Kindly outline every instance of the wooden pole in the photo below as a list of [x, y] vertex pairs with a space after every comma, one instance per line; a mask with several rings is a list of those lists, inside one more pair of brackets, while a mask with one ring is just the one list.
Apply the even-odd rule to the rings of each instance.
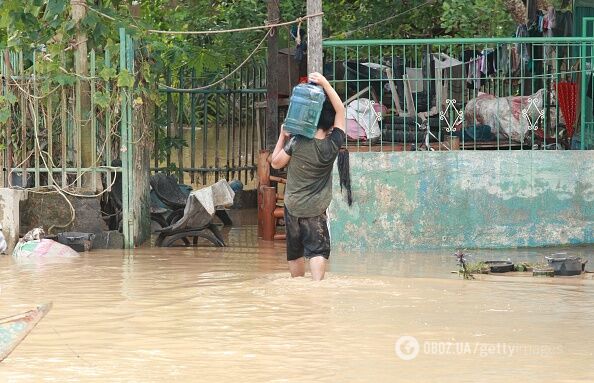
[[[268, 38], [267, 53], [267, 74], [266, 72], [267, 96], [266, 122], [265, 145], [265, 149], [273, 150], [277, 140], [279, 131], [278, 126], [278, 39], [278, 29], [273, 28]], [[280, 13], [278, 0], [267, 0], [268, 23], [277, 23], [280, 19]]]
[[[307, 22], [307, 35], [308, 43], [307, 47], [308, 73], [315, 72], [322, 73], [323, 69], [322, 37], [322, 16], [316, 16], [318, 17], [309, 18]], [[307, 14], [309, 15], [323, 12], [322, 11], [322, 0], [307, 0]]]
[[262, 211], [262, 239], [266, 241], [270, 241], [274, 240], [275, 230], [276, 232], [276, 227], [274, 215], [274, 211], [276, 207], [276, 188], [267, 186], [261, 186], [262, 194], [262, 203], [261, 207]]
[[[81, 162], [82, 167], [91, 167], [95, 165], [92, 162], [92, 152], [97, 148], [93, 148], [91, 139], [92, 135], [91, 126], [89, 117], [90, 113], [90, 83], [84, 78], [80, 76], [77, 80], [77, 88], [81, 91], [76, 93], [80, 96], [80, 111], [76, 117], [80, 122], [74, 125], [80, 127], [79, 135], [81, 148], [75, 148], [81, 151]], [[81, 21], [86, 17], [87, 9], [85, 5], [79, 0], [71, 0], [71, 16], [76, 28], [74, 51], [74, 59], [75, 73], [81, 76], [88, 77], [89, 72], [88, 63], [87, 39], [84, 27], [81, 25]], [[82, 184], [83, 188], [91, 187], [92, 173], [86, 173], [82, 180]]]

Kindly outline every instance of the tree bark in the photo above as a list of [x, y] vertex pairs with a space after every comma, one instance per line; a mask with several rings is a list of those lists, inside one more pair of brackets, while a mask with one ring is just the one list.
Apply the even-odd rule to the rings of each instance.
[[[307, 56], [308, 62], [308, 73], [314, 72], [318, 72], [322, 73], [323, 69], [322, 35], [322, 16], [313, 17], [308, 19], [307, 32], [308, 43], [307, 48], [308, 52]], [[322, 12], [322, 0], [307, 0], [307, 14], [309, 15]]]
[[[90, 85], [87, 79], [89, 73], [88, 66], [88, 61], [87, 38], [84, 29], [81, 25], [81, 21], [86, 17], [87, 8], [79, 2], [81, 0], [71, 0], [71, 16], [76, 28], [74, 51], [74, 60], [75, 72], [79, 77], [77, 83], [80, 88], [80, 98], [81, 114], [77, 115], [79, 130], [77, 133], [79, 135], [81, 147], [76, 149], [81, 151], [81, 165], [86, 168], [96, 166], [92, 162], [92, 151], [97, 149], [92, 147], [92, 134], [90, 120]], [[82, 177], [82, 184], [83, 188], [87, 189], [91, 188], [92, 173], [88, 172]]]
[[[278, 29], [274, 28], [268, 38], [268, 48], [266, 81], [267, 87], [267, 98], [265, 144], [265, 149], [273, 150], [279, 133], [278, 124], [278, 40], [277, 42]], [[277, 23], [280, 18], [280, 12], [277, 0], [268, 0], [267, 4], [268, 18], [268, 23]]]

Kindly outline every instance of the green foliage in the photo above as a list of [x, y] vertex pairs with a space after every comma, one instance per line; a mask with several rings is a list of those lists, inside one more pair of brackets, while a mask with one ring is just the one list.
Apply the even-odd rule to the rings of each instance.
[[114, 68], [110, 68], [104, 67], [99, 73], [99, 77], [105, 81], [108, 81], [116, 77], [117, 75], [116, 69]]
[[11, 115], [11, 111], [9, 107], [4, 106], [0, 108], [0, 124], [3, 124], [7, 122]]
[[128, 70], [124, 69], [120, 71], [120, 72], [117, 76], [117, 86], [120, 87], [126, 87], [130, 88], [133, 87], [134, 83], [134, 77]]
[[11, 107], [17, 100], [15, 95], [11, 91], [7, 91], [5, 95], [0, 95], [0, 124], [3, 124], [7, 122], [11, 116]]
[[106, 92], [101, 92], [99, 91], [94, 93], [93, 98], [94, 103], [100, 108], [104, 109], [108, 108], [111, 104], [111, 99], [110, 95]]
[[[156, 85], [164, 82], [168, 70], [174, 79], [181, 68], [185, 68], [205, 84], [215, 81], [244, 60], [265, 34], [265, 30], [207, 35], [176, 35], [153, 33], [147, 30], [218, 30], [244, 27], [264, 24], [267, 18], [266, 0], [140, 0], [140, 18], [130, 17], [130, 0], [84, 0], [88, 6], [86, 15], [78, 25], [71, 19], [71, 0], [0, 0], [0, 47], [23, 52], [26, 75], [31, 75], [34, 60], [36, 73], [42, 80], [39, 89], [42, 96], [51, 92], [58, 86], [73, 86], [79, 78], [72, 74], [77, 32], [84, 32], [88, 51], [96, 50], [98, 83], [110, 82], [113, 87], [129, 88], [135, 107], [141, 108], [143, 99], [159, 103], [159, 95]], [[324, 18], [324, 36], [334, 38], [405, 38], [451, 36], [498, 36], [509, 35], [513, 28], [510, 16], [505, 13], [501, 0], [401, 0], [325, 0], [323, 4]], [[136, 46], [134, 74], [125, 70], [119, 71], [119, 27], [124, 27], [133, 36]], [[281, 20], [292, 20], [307, 13], [304, 0], [280, 0]], [[117, 92], [108, 92], [106, 87], [99, 87], [92, 99], [99, 109], [105, 110], [118, 104]], [[17, 97], [7, 93], [0, 101], [0, 124], [7, 122]], [[168, 151], [186, 145], [175, 138], [157, 141], [157, 157], [162, 157]], [[277, 29], [281, 47], [294, 45], [286, 27]], [[111, 53], [111, 67], [106, 67], [103, 52], [107, 47]], [[264, 51], [256, 53], [255, 59], [264, 57]], [[59, 103], [59, 92], [55, 92], [55, 104]], [[179, 80], [174, 80], [172, 86], [179, 86]], [[306, 30], [307, 21], [301, 27]]]
[[[145, 29], [172, 30], [211, 30], [235, 28], [263, 24], [267, 17], [266, 2], [259, 0], [144, 0], [140, 2], [140, 19], [130, 18], [128, 1], [110, 0], [86, 0], [90, 7], [116, 20], [111, 20], [90, 9], [78, 27], [70, 18], [70, 0], [1, 0], [0, 5], [0, 45], [22, 49], [44, 44], [53, 63], [59, 61], [59, 54], [71, 44], [78, 28], [85, 32], [89, 50], [113, 46], [113, 41], [119, 41], [118, 27], [125, 26], [143, 48], [144, 61], [149, 60], [151, 70], [143, 74], [146, 79], [163, 74], [165, 68], [177, 69], [183, 67], [192, 68], [199, 77], [202, 73], [221, 72], [244, 59], [264, 34], [263, 30], [247, 32], [206, 35], [172, 35], [149, 33]], [[429, 4], [426, 0], [404, 0], [398, 3], [391, 0], [338, 0], [324, 2], [324, 36], [336, 38], [403, 38], [449, 36], [495, 36], [508, 35], [513, 29], [511, 19], [502, 6], [502, 0], [435, 0]], [[306, 13], [305, 1], [287, 0], [279, 2], [282, 19], [291, 20]], [[103, 70], [99, 76], [105, 80], [114, 78], [115, 70]], [[289, 40], [287, 28], [281, 28], [278, 33], [283, 41]], [[72, 79], [62, 76], [55, 80], [60, 84], [70, 84]], [[127, 79], [117, 79], [128, 83]]]
[[503, 4], [503, 0], [475, 0], [471, 2], [467, 0], [444, 0], [442, 6], [441, 25], [444, 27], [446, 34], [457, 37], [489, 37], [509, 35], [513, 30], [514, 26], [509, 14], [506, 11]]

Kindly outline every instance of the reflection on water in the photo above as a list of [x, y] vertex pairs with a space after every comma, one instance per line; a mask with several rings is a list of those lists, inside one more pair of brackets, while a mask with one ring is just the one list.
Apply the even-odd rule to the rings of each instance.
[[[290, 279], [286, 270], [283, 244], [258, 243], [253, 225], [231, 229], [227, 248], [140, 249], [127, 254], [119, 251], [95, 251], [67, 263], [45, 264], [35, 267], [17, 264], [9, 257], [0, 258], [0, 316], [15, 314], [41, 302], [54, 301], [54, 309], [0, 367], [0, 382], [340, 382], [437, 381], [442, 382], [593, 381], [592, 317], [594, 313], [594, 282], [588, 278], [566, 278], [570, 283], [542, 283], [535, 279], [506, 277], [505, 284], [495, 280], [464, 281], [448, 272], [456, 267], [453, 257], [445, 253], [362, 255], [336, 254], [331, 257], [331, 270], [327, 279], [317, 284], [306, 278]], [[538, 251], [532, 253], [510, 252], [508, 257], [540, 256]], [[592, 247], [576, 250], [591, 254]]]

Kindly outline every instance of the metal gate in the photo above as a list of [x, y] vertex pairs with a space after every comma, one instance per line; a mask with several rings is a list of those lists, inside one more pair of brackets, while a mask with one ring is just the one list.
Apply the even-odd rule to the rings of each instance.
[[167, 70], [165, 78], [165, 86], [161, 88], [161, 109], [157, 107], [153, 171], [162, 171], [175, 174], [179, 182], [205, 186], [224, 178], [228, 180], [238, 179], [247, 185], [251, 185], [255, 176], [258, 151], [262, 146], [264, 123], [264, 115], [262, 106], [266, 91], [265, 84], [265, 63], [255, 62], [230, 75], [216, 87], [204, 88], [205, 84], [210, 84], [223, 75], [210, 73], [199, 76], [192, 69]]

